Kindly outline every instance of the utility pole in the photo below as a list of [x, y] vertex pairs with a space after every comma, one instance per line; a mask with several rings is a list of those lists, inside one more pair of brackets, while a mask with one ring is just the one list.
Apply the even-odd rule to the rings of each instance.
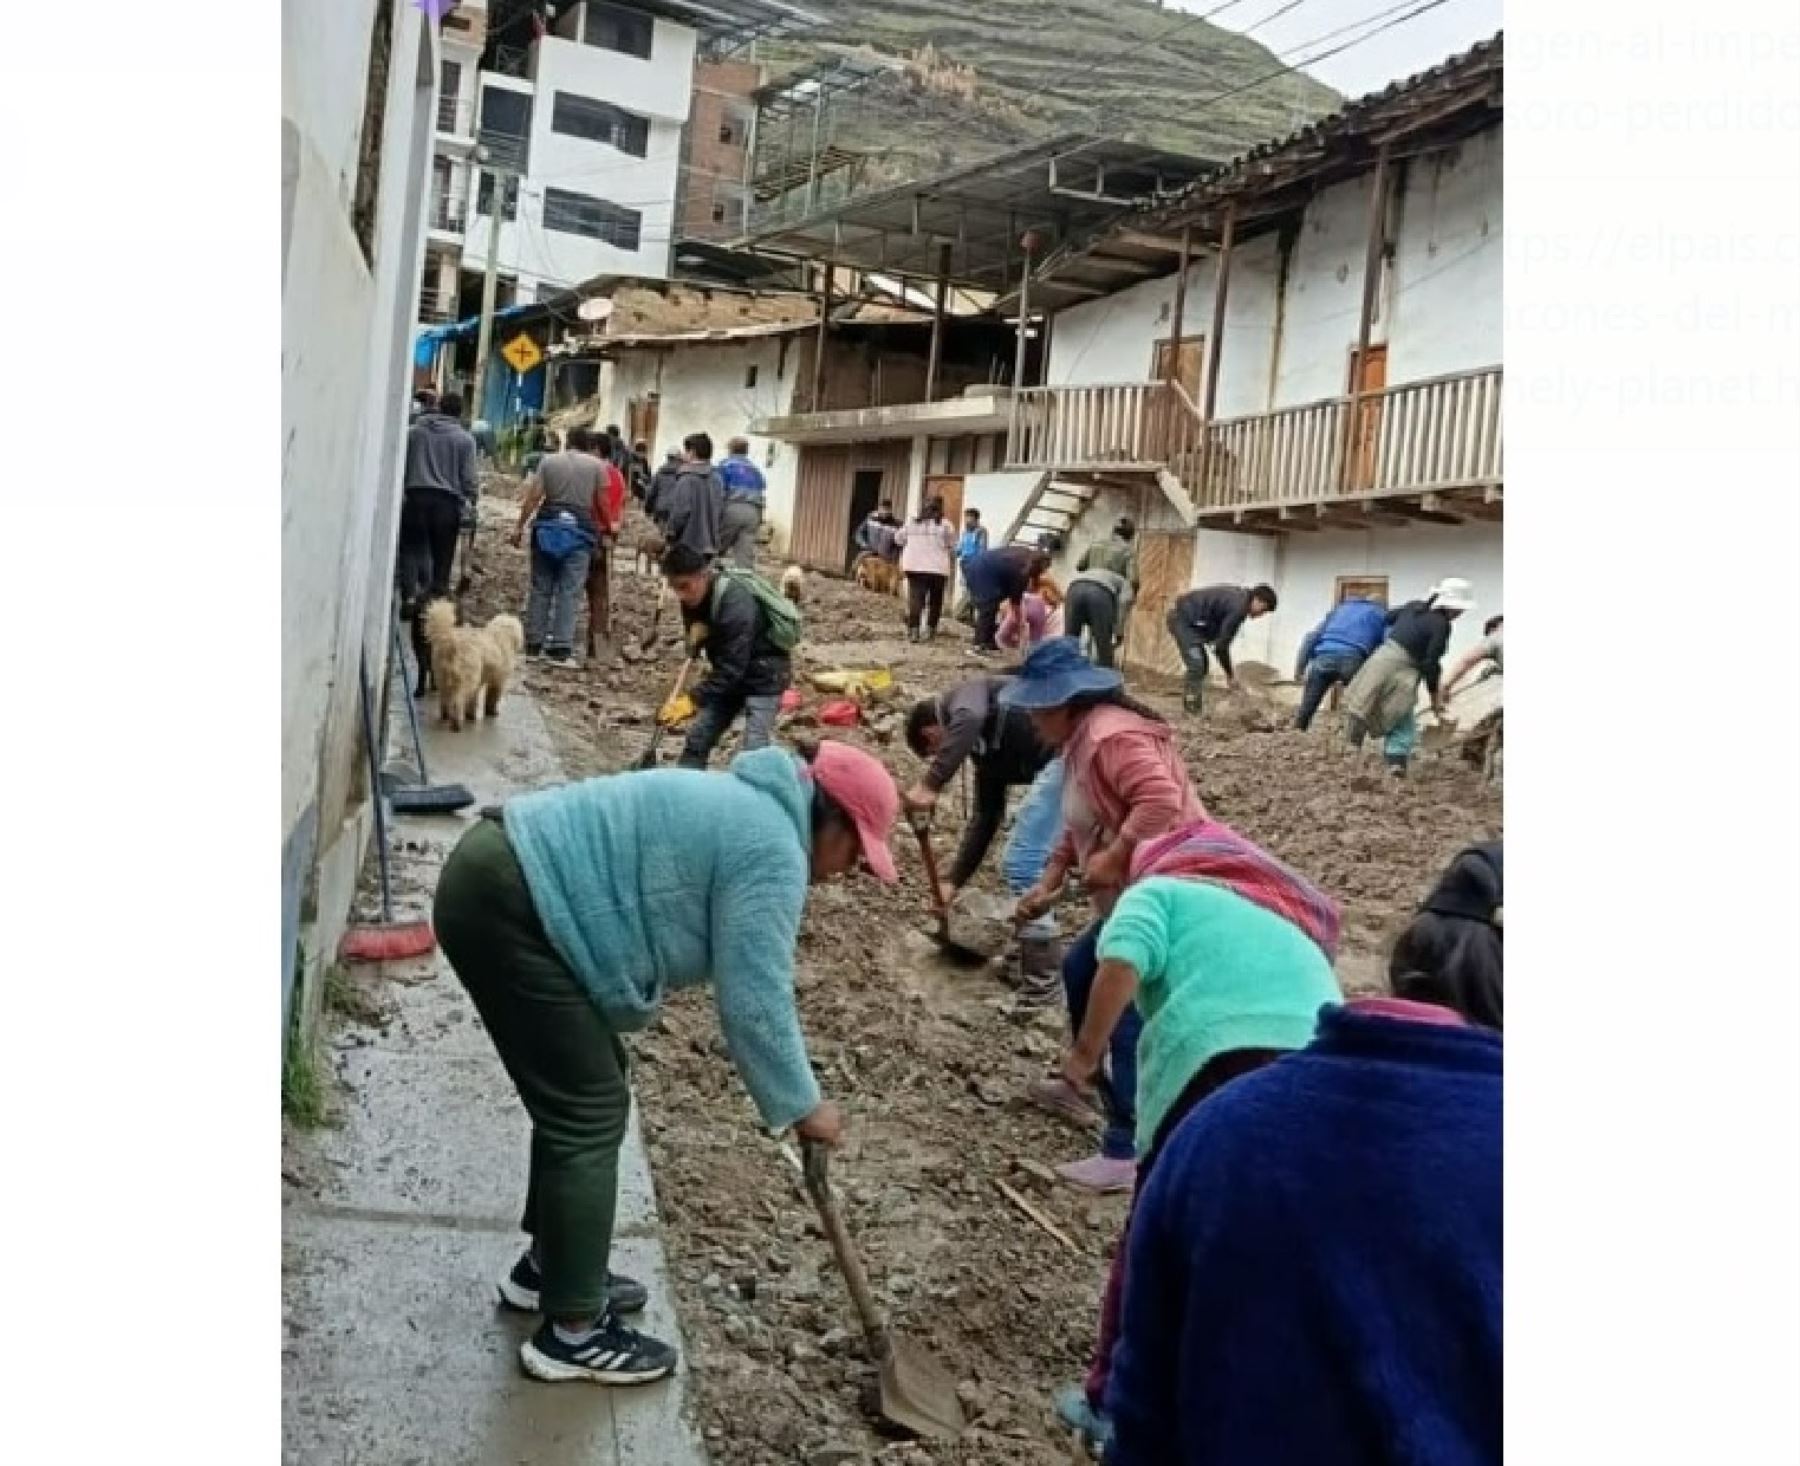
[[498, 258], [506, 191], [511, 175], [486, 166], [489, 160], [488, 149], [478, 146], [476, 153], [475, 199], [479, 202], [479, 181], [484, 172], [492, 180], [491, 195], [492, 211], [489, 227], [475, 369], [469, 413], [471, 421], [485, 416], [486, 386], [492, 347], [493, 325], [497, 295]]

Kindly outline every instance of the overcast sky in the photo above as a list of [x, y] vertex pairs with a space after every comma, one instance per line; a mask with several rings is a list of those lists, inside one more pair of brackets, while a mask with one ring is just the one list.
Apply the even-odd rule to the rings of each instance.
[[[1211, 20], [1215, 26], [1248, 33], [1287, 62], [1355, 41], [1349, 48], [1303, 69], [1352, 99], [1383, 87], [1388, 83], [1428, 68], [1503, 29], [1502, 0], [1450, 0], [1372, 35], [1377, 27], [1399, 18], [1424, 0], [1402, 5], [1396, 0], [1237, 0]], [[1224, 0], [1170, 0], [1171, 4], [1197, 13], [1218, 9]], [[1258, 25], [1275, 11], [1285, 9], [1286, 13]], [[1343, 30], [1329, 39], [1318, 38]]]

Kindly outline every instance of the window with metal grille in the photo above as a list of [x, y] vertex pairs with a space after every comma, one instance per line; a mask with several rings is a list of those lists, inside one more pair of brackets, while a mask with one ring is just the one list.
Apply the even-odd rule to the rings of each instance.
[[582, 38], [585, 44], [645, 59], [652, 56], [653, 21], [651, 17], [643, 13], [604, 3], [600, 0], [589, 0], [585, 7], [585, 18]]
[[647, 156], [649, 120], [607, 103], [575, 94], [556, 92], [553, 104], [552, 131], [604, 143], [637, 157]]
[[641, 229], [641, 213], [597, 198], [548, 186], [545, 191], [543, 220], [544, 228], [601, 240], [621, 249], [634, 251], [639, 248]]
[[[481, 174], [477, 194], [476, 213], [482, 216], [491, 216], [493, 211], [492, 195], [494, 175], [484, 170]], [[509, 176], [504, 196], [503, 220], [509, 222], [516, 220], [518, 201], [518, 178]]]

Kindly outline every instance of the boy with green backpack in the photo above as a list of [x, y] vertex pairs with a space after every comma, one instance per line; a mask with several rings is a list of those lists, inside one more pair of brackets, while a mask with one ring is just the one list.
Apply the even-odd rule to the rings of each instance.
[[661, 568], [681, 608], [690, 659], [704, 653], [711, 669], [692, 693], [672, 697], [659, 713], [658, 721], [671, 726], [691, 717], [679, 762], [682, 767], [704, 769], [714, 748], [741, 712], [746, 717], [741, 752], [771, 744], [782, 694], [791, 684], [791, 652], [801, 637], [800, 609], [754, 571], [732, 565], [715, 564], [689, 546], [677, 543], [664, 555]]

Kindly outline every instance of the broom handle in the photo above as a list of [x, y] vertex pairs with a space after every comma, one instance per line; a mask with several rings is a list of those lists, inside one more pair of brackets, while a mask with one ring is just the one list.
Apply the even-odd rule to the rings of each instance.
[[413, 745], [419, 773], [419, 781], [422, 786], [429, 786], [430, 782], [422, 742], [422, 736], [402, 639], [399, 620], [397, 614], [392, 621], [394, 655], [399, 668]]
[[381, 788], [379, 759], [376, 751], [372, 693], [365, 652], [359, 664], [360, 697], [364, 738], [366, 748], [377, 845], [383, 924], [392, 924], [392, 906], [385, 802]]

